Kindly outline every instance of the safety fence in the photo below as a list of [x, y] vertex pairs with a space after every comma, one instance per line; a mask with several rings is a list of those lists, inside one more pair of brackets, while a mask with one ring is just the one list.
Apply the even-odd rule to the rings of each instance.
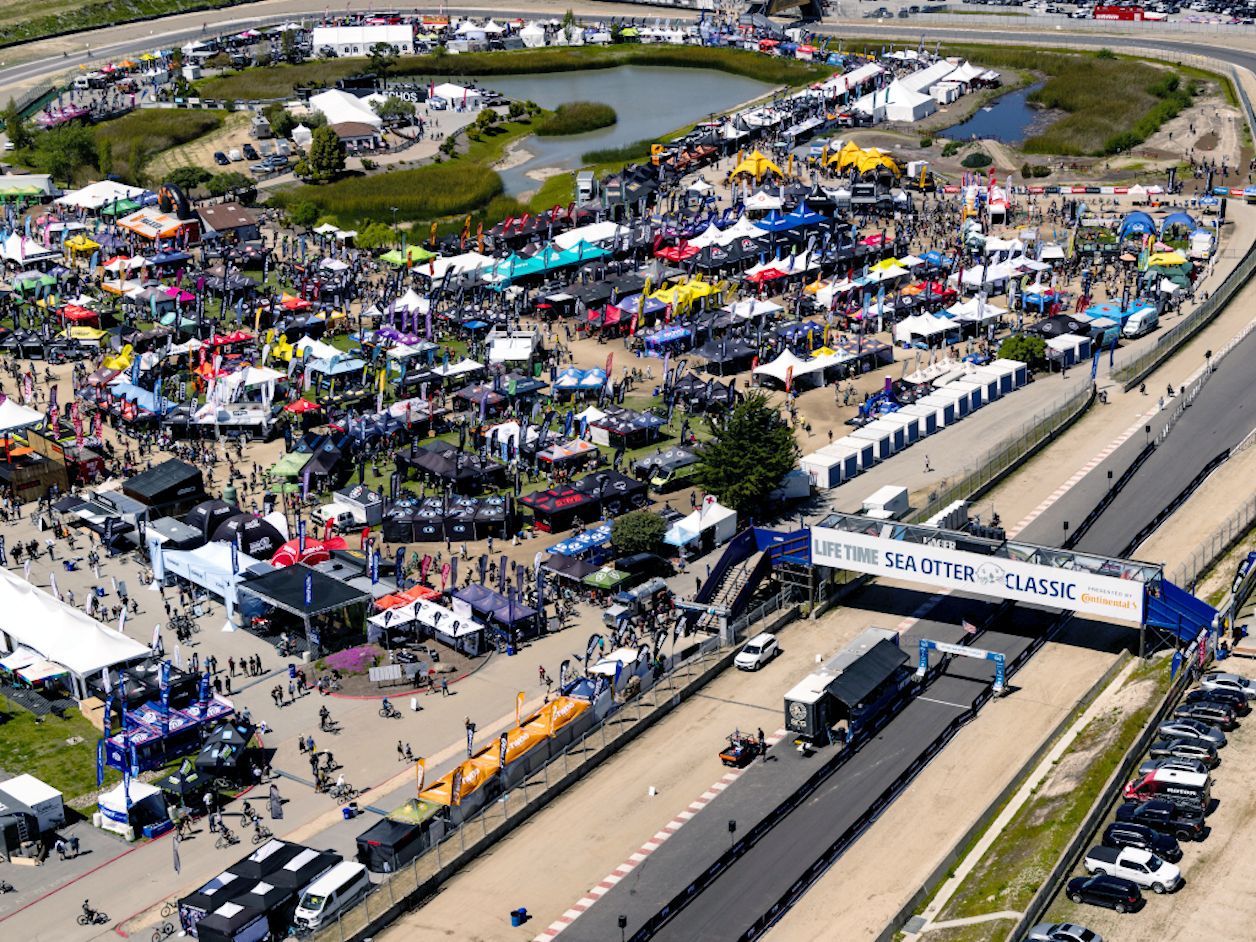
[[1094, 384], [1086, 384], [1063, 401], [1044, 410], [1022, 425], [1019, 431], [1001, 444], [993, 448], [974, 466], [969, 466], [964, 469], [955, 483], [949, 483], [930, 494], [926, 506], [911, 516], [906, 522], [920, 523], [929, 519], [953, 502], [978, 497], [1063, 429], [1092, 403], [1095, 397]]
[[1172, 581], [1177, 586], [1194, 588], [1193, 583], [1216, 562], [1256, 526], [1256, 492], [1254, 492], [1185, 557], [1174, 570]]
[[1197, 674], [1198, 668], [1189, 666], [1180, 671], [1158, 707], [1152, 714], [1146, 725], [1105, 784], [1099, 798], [1044, 881], [1014, 928], [1007, 936], [1008, 940], [1023, 939], [1030, 927], [1038, 923], [1064, 885], [1072, 871], [1115, 802], [1120, 799], [1122, 787], [1157, 734], [1157, 727], [1167, 717], [1182, 695], [1187, 685]]
[[794, 590], [787, 589], [782, 599], [764, 602], [736, 624], [732, 641], [713, 636], [697, 644], [688, 658], [658, 679], [649, 689], [629, 700], [481, 810], [448, 831], [433, 846], [404, 867], [386, 876], [358, 905], [338, 916], [336, 921], [316, 933], [314, 942], [356, 942], [378, 931], [435, 892], [443, 882], [574, 783], [711, 680], [730, 663], [738, 643], [754, 625], [776, 627], [797, 617], [797, 607], [790, 608]]

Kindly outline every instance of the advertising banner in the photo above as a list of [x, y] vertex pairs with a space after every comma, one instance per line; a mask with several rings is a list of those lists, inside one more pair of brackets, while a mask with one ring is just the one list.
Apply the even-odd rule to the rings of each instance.
[[1134, 581], [1032, 564], [1015, 560], [825, 528], [811, 528], [813, 564], [878, 575], [1021, 602], [1032, 603], [1141, 625], [1144, 615], [1144, 584]]

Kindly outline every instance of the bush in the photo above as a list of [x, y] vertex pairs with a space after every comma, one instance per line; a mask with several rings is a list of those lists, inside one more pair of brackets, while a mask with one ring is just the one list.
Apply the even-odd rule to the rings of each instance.
[[1113, 51], [1107, 48], [1101, 48], [1094, 56], [1099, 59], [1115, 60], [1117, 57]]
[[1041, 363], [1044, 359], [1046, 346], [1043, 338], [1035, 336], [1021, 335], [1013, 335], [1003, 341], [997, 353], [998, 358], [1015, 360], [1027, 363], [1031, 368]]
[[644, 139], [616, 148], [599, 149], [583, 153], [580, 160], [587, 164], [602, 164], [638, 162], [650, 157], [653, 139]]
[[654, 550], [666, 532], [668, 525], [658, 514], [647, 510], [637, 510], [616, 518], [612, 522], [611, 540], [618, 554], [623, 555], [631, 555]]
[[319, 216], [319, 208], [308, 200], [294, 203], [289, 207], [288, 216], [292, 224], [309, 228], [316, 224]]
[[920, 140], [919, 145], [922, 148], [927, 148], [932, 146], [933, 142], [932, 138], [925, 137]]
[[964, 158], [960, 165], [969, 169], [978, 169], [986, 167], [992, 164], [992, 158], [983, 152], [979, 151], [975, 151]]
[[942, 157], [950, 157], [956, 155], [959, 151], [961, 146], [960, 142], [954, 141], [948, 141], [944, 147], [942, 153]]
[[579, 134], [614, 125], [617, 121], [617, 116], [613, 108], [605, 104], [590, 102], [574, 102], [561, 105], [553, 114], [538, 124], [535, 132], [541, 136], [554, 136]]
[[1049, 165], [1037, 165], [1032, 168], [1033, 170], [1033, 178], [1044, 178], [1049, 176], [1052, 171]]

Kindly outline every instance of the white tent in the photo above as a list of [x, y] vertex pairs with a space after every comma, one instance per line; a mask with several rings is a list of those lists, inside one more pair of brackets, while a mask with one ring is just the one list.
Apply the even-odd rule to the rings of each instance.
[[[765, 210], [780, 209], [782, 206], [782, 202], [779, 196], [768, 193], [766, 190], [762, 189], [745, 200], [745, 205], [748, 210]], [[762, 230], [757, 230], [757, 235], [763, 235]]]
[[23, 266], [35, 262], [60, 258], [62, 253], [58, 250], [44, 247], [42, 243], [32, 238], [26, 238], [22, 233], [14, 232], [6, 239], [0, 252], [4, 259]]
[[628, 234], [630, 230], [614, 222], [606, 221], [582, 226], [557, 235], [553, 238], [553, 244], [560, 249], [565, 251], [576, 247], [583, 241], [593, 245], [612, 243]]
[[717, 240], [720, 245], [728, 245], [739, 238], [760, 238], [766, 234], [765, 230], [758, 227], [749, 219], [743, 215], [731, 226], [721, 231]]
[[442, 376], [456, 376], [476, 371], [483, 368], [483, 364], [478, 363], [470, 358], [466, 358], [456, 363], [452, 363], [446, 366], [442, 365], [433, 366], [431, 372], [435, 373]]
[[[101, 815], [101, 828], [126, 835], [134, 815], [137, 821], [160, 821], [166, 819], [165, 805], [160, 789], [136, 779], [131, 779], [127, 788], [121, 782], [113, 789], [98, 796], [98, 805]], [[133, 833], [132, 840], [137, 835]]]
[[519, 36], [526, 48], [536, 48], [544, 46], [546, 43], [545, 31], [541, 26], [536, 23], [530, 23], [520, 31]]
[[752, 370], [754, 375], [766, 375], [776, 379], [781, 383], [785, 383], [787, 374], [792, 370], [792, 381], [797, 382], [799, 378], [809, 373], [824, 369], [826, 364], [818, 363], [814, 360], [802, 360], [790, 351], [786, 350], [770, 363], [761, 365]]
[[749, 298], [723, 306], [722, 310], [736, 317], [748, 320], [759, 317], [776, 313], [783, 310], [782, 306], [774, 302], [752, 298]]
[[56, 204], [91, 210], [97, 210], [116, 201], [137, 200], [147, 192], [142, 188], [130, 186], [113, 181], [106, 180], [92, 183], [80, 189], [65, 194], [54, 201]]
[[952, 305], [948, 310], [958, 321], [982, 323], [1004, 316], [1008, 313], [1007, 309], [996, 306], [979, 298], [971, 298], [966, 301]]
[[294, 127], [291, 134], [293, 142], [299, 147], [305, 149], [312, 145], [313, 131], [302, 123]]
[[192, 551], [162, 550], [162, 565], [165, 571], [177, 574], [223, 598], [228, 618], [232, 616], [238, 604], [237, 585], [245, 571], [250, 567], [258, 564], [259, 560], [244, 553], [236, 552], [236, 571], [232, 572], [232, 545], [224, 542], [210, 542]]
[[937, 110], [937, 103], [933, 97], [908, 87], [900, 80], [890, 84], [888, 91], [888, 99], [885, 103], [885, 112], [887, 120], [905, 122], [913, 122], [921, 120]]
[[700, 248], [704, 248], [710, 245], [719, 243], [719, 239], [721, 235], [721, 230], [713, 220], [704, 231], [694, 238], [689, 241], [689, 245]]
[[714, 545], [718, 546], [736, 534], [737, 526], [737, 515], [735, 510], [722, 506], [710, 497], [704, 504], [682, 520], [676, 522], [667, 532], [664, 537], [664, 543], [675, 546], [683, 546], [699, 538], [705, 530], [714, 528]]
[[0, 433], [7, 433], [14, 430], [27, 428], [42, 423], [45, 418], [44, 414], [30, 408], [20, 405], [15, 399], [9, 398], [0, 404]]
[[79, 609], [70, 606], [7, 570], [0, 568], [0, 610], [6, 614], [0, 630], [12, 644], [22, 644], [44, 657], [67, 668], [75, 677], [78, 696], [86, 696], [85, 678], [105, 668], [134, 661], [151, 654], [147, 646], [105, 626]]
[[461, 106], [465, 104], [468, 108], [475, 109], [481, 107], [482, 95], [477, 89], [461, 86], [450, 83], [443, 83], [435, 86], [431, 97], [445, 100], [452, 106]]
[[959, 328], [959, 323], [927, 313], [906, 318], [899, 322], [895, 328], [895, 341], [902, 343], [911, 343], [914, 336], [918, 336], [927, 338], [936, 336]]
[[351, 122], [364, 123], [381, 130], [383, 124], [382, 118], [353, 95], [343, 91], [332, 89], [313, 96], [308, 100], [309, 107], [325, 115], [328, 124]]
[[900, 85], [906, 90], [920, 94], [927, 93], [934, 85], [950, 77], [956, 70], [956, 66], [944, 59], [926, 68], [898, 79], [894, 84]]
[[477, 271], [495, 264], [497, 260], [476, 252], [469, 252], [457, 256], [434, 259], [423, 265], [415, 266], [414, 271], [419, 274], [426, 275], [435, 283], [439, 283], [448, 275], [458, 275]]
[[295, 349], [303, 354], [304, 350], [309, 349], [311, 358], [316, 359], [328, 359], [343, 354], [340, 350], [328, 344], [305, 336], [295, 344]]

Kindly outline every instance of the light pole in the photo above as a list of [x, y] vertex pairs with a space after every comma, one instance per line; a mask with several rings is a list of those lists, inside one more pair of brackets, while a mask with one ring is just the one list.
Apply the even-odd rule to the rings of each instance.
[[398, 244], [397, 214], [399, 210], [398, 207], [394, 206], [390, 208], [393, 215], [394, 245]]

